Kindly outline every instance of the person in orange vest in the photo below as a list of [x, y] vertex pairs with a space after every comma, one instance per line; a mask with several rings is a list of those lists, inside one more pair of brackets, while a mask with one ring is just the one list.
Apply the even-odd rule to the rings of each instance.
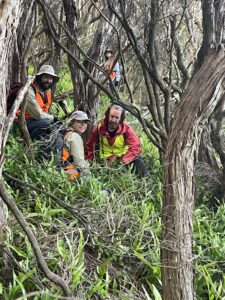
[[118, 62], [116, 62], [115, 66], [114, 64], [114, 58], [113, 54], [113, 50], [109, 48], [107, 48], [104, 53], [105, 61], [103, 67], [103, 68], [107, 73], [110, 72], [110, 77], [112, 80], [115, 87], [118, 87], [121, 78], [120, 67]]
[[[49, 129], [49, 126], [54, 122], [55, 118], [52, 114], [49, 114], [49, 110], [51, 106], [52, 101], [51, 88], [53, 82], [57, 82], [59, 80], [59, 76], [55, 74], [54, 68], [50, 65], [43, 65], [35, 76], [35, 78], [33, 82], [29, 88], [27, 93], [25, 97], [27, 101], [25, 115], [26, 122], [28, 130], [32, 139], [36, 139], [38, 140], [45, 136]], [[19, 112], [18, 110], [17, 115], [18, 118]]]
[[87, 159], [91, 161], [95, 158], [96, 153], [100, 159], [109, 162], [113, 161], [117, 163], [122, 163], [127, 166], [131, 165], [130, 166], [134, 169], [135, 173], [141, 177], [148, 175], [149, 172], [141, 156], [142, 151], [139, 138], [132, 127], [124, 122], [125, 116], [125, 112], [122, 107], [116, 105], [112, 105], [105, 111], [105, 117], [99, 124], [94, 126], [92, 133], [87, 143]]
[[63, 147], [62, 154], [63, 167], [65, 171], [69, 176], [70, 180], [77, 179], [78, 176], [82, 177], [86, 179], [90, 176], [89, 163], [85, 160], [84, 151], [84, 146], [81, 134], [85, 132], [87, 128], [87, 125], [90, 121], [86, 113], [82, 111], [75, 111], [70, 118], [70, 124], [64, 135], [64, 143]]

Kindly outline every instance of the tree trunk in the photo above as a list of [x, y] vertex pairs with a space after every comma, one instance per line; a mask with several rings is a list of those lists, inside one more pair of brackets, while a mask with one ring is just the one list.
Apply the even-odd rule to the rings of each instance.
[[10, 78], [12, 78], [12, 61], [11, 59], [14, 47], [14, 44], [16, 33], [20, 18], [23, 12], [23, 7], [24, 1], [14, 0], [16, 1], [0, 1], [0, 13], [1, 17], [0, 22], [0, 66], [1, 64], [0, 73], [0, 127], [0, 178], [2, 175], [2, 171], [4, 159], [4, 146], [7, 138], [5, 135], [6, 109], [6, 97], [9, 85]]
[[[75, 61], [68, 55], [68, 62], [70, 70], [74, 93], [74, 107], [77, 107], [84, 97], [84, 91], [81, 78], [81, 73]], [[66, 18], [66, 23], [70, 33], [73, 38], [78, 42], [77, 15], [77, 8], [76, 10], [75, 2], [71, 0], [63, 0], [63, 4]], [[69, 38], [67, 41], [67, 47], [79, 60], [80, 58], [80, 54], [76, 47], [77, 46], [73, 44]]]
[[[20, 18], [23, 12], [23, 7], [24, 1], [15, 0], [13, 1], [0, 1], [0, 42], [0, 108], [0, 172], [0, 180], [2, 177], [2, 171], [4, 163], [4, 148], [6, 143], [8, 132], [6, 129], [6, 97], [8, 89], [13, 72], [12, 56], [13, 56], [14, 45], [16, 33]], [[4, 206], [1, 196], [0, 198], [0, 244], [2, 245], [5, 239], [4, 228], [6, 224], [6, 217], [4, 213]], [[5, 258], [1, 248], [0, 256], [3, 257], [3, 275], [6, 271], [8, 269], [9, 263]], [[7, 280], [6, 275], [4, 280]], [[8, 272], [7, 275], [11, 275]]]
[[17, 28], [17, 37], [14, 43], [14, 49], [12, 59], [12, 71], [10, 75], [12, 76], [10, 82], [11, 80], [11, 83], [19, 81], [26, 82], [27, 74], [26, 65], [27, 67], [27, 54], [29, 49], [32, 33], [32, 32], [34, 25], [34, 17], [35, 1], [34, 0], [27, 2], [24, 4], [22, 16]]
[[182, 99], [176, 109], [166, 151], [165, 164], [164, 201], [162, 215], [163, 226], [161, 248], [162, 266], [163, 300], [190, 300], [194, 299], [193, 286], [193, 267], [192, 244], [192, 222], [194, 202], [194, 167], [197, 155], [202, 129], [208, 118], [214, 110], [216, 105], [220, 100], [222, 96], [222, 84], [224, 79], [225, 65], [225, 60], [224, 49], [220, 47], [219, 51], [206, 57], [203, 65], [194, 77]]

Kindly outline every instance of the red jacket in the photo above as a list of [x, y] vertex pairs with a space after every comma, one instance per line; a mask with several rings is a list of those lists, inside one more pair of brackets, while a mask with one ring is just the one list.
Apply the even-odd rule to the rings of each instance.
[[[87, 159], [89, 160], [93, 160], [94, 156], [94, 152], [96, 151], [96, 147], [99, 143], [99, 136], [101, 135], [106, 136], [107, 140], [110, 145], [113, 145], [117, 137], [122, 134], [124, 135], [126, 145], [128, 146], [128, 150], [123, 157], [122, 160], [124, 164], [127, 164], [134, 160], [135, 158], [141, 154], [140, 138], [139, 140], [139, 138], [131, 126], [125, 123], [119, 124], [119, 126], [115, 135], [113, 138], [110, 137], [106, 126], [106, 121], [105, 119], [100, 123], [103, 123], [99, 126], [100, 125], [95, 125], [90, 136], [88, 141], [86, 145], [87, 147]], [[106, 159], [113, 159], [113, 157], [109, 157]]]

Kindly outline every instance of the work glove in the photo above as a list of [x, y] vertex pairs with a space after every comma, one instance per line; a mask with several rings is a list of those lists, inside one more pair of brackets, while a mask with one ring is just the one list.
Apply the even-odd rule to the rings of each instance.
[[119, 86], [119, 81], [115, 81], [115, 85], [114, 83], [115, 87], [117, 87]]

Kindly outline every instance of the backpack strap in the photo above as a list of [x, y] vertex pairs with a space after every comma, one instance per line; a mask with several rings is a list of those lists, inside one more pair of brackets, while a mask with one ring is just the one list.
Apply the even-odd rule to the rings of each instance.
[[64, 134], [64, 141], [70, 133], [74, 131], [72, 130], [67, 130]]
[[65, 130], [61, 130], [60, 134], [62, 137], [62, 145], [60, 151], [60, 157], [58, 165], [58, 167], [64, 167], [63, 156], [63, 149], [65, 148], [65, 150], [69, 152], [67, 148], [68, 147], [65, 147], [65, 139], [69, 134], [69, 133], [73, 131], [74, 130], [69, 130], [63, 129]]
[[64, 131], [66, 132], [63, 133], [63, 149], [65, 147], [66, 149], [65, 144], [65, 140], [68, 136], [69, 134], [73, 132], [73, 130], [72, 129], [68, 129]]

